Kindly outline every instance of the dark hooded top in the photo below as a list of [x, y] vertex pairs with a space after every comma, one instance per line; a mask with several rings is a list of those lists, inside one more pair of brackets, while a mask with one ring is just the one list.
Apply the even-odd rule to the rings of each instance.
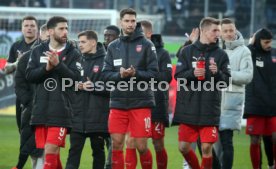
[[[161, 34], [154, 34], [151, 36], [151, 40], [156, 48], [158, 63], [159, 72], [157, 78], [157, 82], [163, 82], [159, 84], [161, 84], [165, 81], [168, 85], [171, 82], [172, 78], [172, 66], [170, 56], [167, 50], [164, 49], [164, 45]], [[154, 88], [158, 91], [154, 91], [154, 93], [156, 105], [152, 110], [152, 117], [151, 117], [153, 122], [163, 122], [167, 127], [168, 125], [168, 107], [169, 95], [168, 90], [163, 90], [167, 88], [166, 87], [165, 85], [159, 85], [160, 89], [159, 90], [158, 85], [157, 83]]]
[[[175, 79], [179, 81], [182, 86], [178, 86], [177, 96], [175, 112], [173, 122], [175, 124], [183, 123], [186, 124], [202, 126], [218, 126], [219, 124], [221, 100], [221, 92], [215, 87], [219, 83], [224, 82], [226, 88], [229, 84], [230, 73], [229, 60], [227, 54], [223, 50], [218, 47], [218, 43], [208, 44], [202, 44], [199, 40], [194, 43], [184, 48], [179, 56], [175, 75]], [[194, 67], [197, 59], [200, 55], [205, 57], [206, 65], [205, 63], [206, 70], [205, 79], [200, 83], [194, 75]], [[216, 63], [218, 68], [218, 72], [213, 76], [208, 68], [209, 66], [209, 59], [212, 57]], [[214, 85], [214, 89], [211, 89], [210, 82], [213, 83]], [[208, 90], [204, 90], [204, 84], [206, 85]], [[198, 90], [200, 86], [202, 90]], [[211, 77], [214, 80], [211, 82]], [[184, 84], [183, 80], [187, 81]]]
[[248, 46], [252, 54], [252, 58], [254, 70], [253, 75], [253, 79], [246, 87], [245, 102], [244, 113], [244, 117], [246, 118], [253, 115], [264, 116], [276, 116], [276, 53], [274, 48], [270, 51], [265, 51], [261, 46], [261, 39], [272, 39], [272, 34], [266, 29], [260, 29], [255, 35], [255, 40], [253, 45]]
[[[125, 91], [119, 90], [117, 85], [115, 88], [111, 93], [110, 108], [125, 109], [144, 108], [149, 107], [147, 108], [155, 107], [154, 94], [149, 85], [150, 78], [156, 78], [158, 74], [158, 65], [155, 47], [154, 46], [151, 41], [146, 39], [143, 34], [141, 26], [138, 22], [135, 31], [129, 36], [122, 36], [110, 43], [107, 50], [107, 54], [104, 62], [103, 73], [104, 80], [107, 82], [114, 82], [114, 84], [118, 85], [120, 81], [129, 82], [131, 78], [120, 78], [120, 68], [123, 67], [126, 69], [132, 66], [136, 69], [135, 79], [134, 80], [133, 86], [132, 88], [129, 84]], [[143, 90], [138, 90], [138, 86], [137, 84], [142, 81], [147, 83], [148, 87], [143, 87], [147, 85], [140, 83], [140, 86]]]
[[[41, 57], [45, 54], [42, 53], [49, 50], [49, 41], [48, 41], [37, 46], [31, 51], [30, 58], [26, 72], [26, 76], [28, 81], [35, 84], [35, 90], [32, 113], [31, 122], [32, 125], [43, 125], [50, 126], [65, 127], [70, 128], [72, 125], [71, 119], [72, 117], [72, 102], [74, 98], [74, 84], [70, 88], [68, 82], [70, 79], [72, 83], [79, 80], [81, 67], [80, 60], [81, 56], [75, 47], [71, 43], [67, 42], [66, 47], [62, 52], [59, 57], [59, 64], [53, 69], [49, 71], [46, 71], [46, 63], [42, 61]], [[56, 88], [46, 88], [47, 84], [51, 86], [56, 85]], [[51, 81], [49, 84], [49, 80]]]
[[[100, 132], [108, 133], [107, 126], [108, 117], [109, 113], [109, 92], [103, 90], [99, 89], [95, 89], [90, 91], [80, 90], [75, 93], [77, 93], [73, 105], [73, 126], [72, 131], [77, 132], [83, 133]], [[97, 47], [96, 53], [92, 54], [93, 53], [83, 54], [81, 63], [84, 71], [80, 81], [85, 82], [88, 80], [87, 77], [90, 79], [93, 84], [95, 84], [100, 81], [102, 81], [102, 71], [104, 58], [106, 54], [105, 48], [104, 48], [103, 44], [98, 42]]]

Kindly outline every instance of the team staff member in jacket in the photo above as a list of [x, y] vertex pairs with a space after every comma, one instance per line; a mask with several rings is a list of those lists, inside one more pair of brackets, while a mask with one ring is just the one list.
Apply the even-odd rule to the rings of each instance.
[[[32, 105], [34, 86], [26, 80], [26, 71], [27, 65], [30, 57], [31, 49], [29, 51], [22, 55], [18, 61], [17, 68], [15, 72], [15, 92], [18, 99], [21, 104], [22, 109], [20, 127], [20, 153], [18, 163], [14, 169], [19, 169], [23, 168], [22, 163], [24, 159], [21, 154], [27, 157], [26, 162], [29, 155], [31, 156], [33, 166], [32, 169], [38, 169], [43, 167], [43, 149], [36, 149], [35, 140], [35, 135], [29, 123], [31, 118]], [[48, 34], [46, 24], [45, 24], [40, 27], [40, 38], [36, 41], [39, 41], [38, 43], [34, 43], [33, 45], [39, 45], [40, 41], [44, 41], [48, 39], [47, 34]], [[32, 48], [34, 47], [36, 46], [32, 46]]]
[[255, 33], [255, 38], [254, 43], [248, 46], [251, 51], [252, 55], [253, 65], [254, 69], [253, 78], [252, 82], [246, 86], [245, 102], [244, 113], [244, 117], [247, 118], [246, 132], [250, 137], [250, 153], [252, 165], [254, 169], [258, 169], [260, 162], [260, 136], [265, 135], [272, 135], [274, 158], [274, 165], [276, 157], [275, 155], [276, 151], [276, 107], [275, 103], [276, 97], [276, 56], [272, 52], [271, 46], [273, 37], [271, 33], [268, 29], [263, 28], [259, 30]]
[[150, 151], [147, 146], [147, 138], [151, 136], [151, 109], [155, 104], [153, 91], [149, 88], [145, 90], [141, 91], [137, 83], [142, 81], [148, 84], [151, 78], [156, 78], [158, 73], [158, 66], [156, 53], [154, 45], [144, 37], [141, 27], [141, 25], [136, 23], [136, 13], [133, 9], [130, 8], [124, 9], [120, 12], [120, 21], [123, 35], [118, 39], [111, 43], [108, 48], [103, 70], [105, 81], [113, 81], [117, 85], [123, 82], [133, 83], [133, 90], [131, 90], [130, 84], [127, 91], [120, 91], [118, 86], [116, 86], [114, 91], [111, 91], [109, 125], [109, 131], [111, 134], [113, 151], [112, 152], [112, 169], [120, 169], [124, 168], [124, 161], [123, 150], [125, 135], [129, 127], [130, 136], [134, 137], [135, 147], [139, 150], [141, 164], [143, 169], [152, 168], [152, 156]]
[[243, 109], [245, 93], [245, 85], [249, 83], [252, 79], [253, 75], [253, 68], [250, 50], [244, 45], [244, 40], [242, 35], [236, 28], [235, 23], [230, 19], [226, 18], [221, 21], [221, 34], [223, 49], [228, 55], [230, 61], [232, 82], [231, 86], [227, 90], [222, 92], [221, 114], [220, 118], [219, 131], [219, 139], [220, 141], [215, 144], [216, 149], [218, 149], [217, 153], [218, 157], [222, 157], [221, 161], [222, 165], [222, 169], [232, 169], [233, 163], [234, 152], [233, 141], [233, 130], [241, 130], [241, 121], [243, 113]]
[[95, 84], [96, 82], [101, 80], [101, 72], [103, 65], [104, 58], [106, 54], [104, 47], [102, 43], [98, 42], [98, 38], [96, 33], [92, 30], [88, 30], [78, 34], [79, 44], [79, 48], [82, 54], [82, 59], [81, 63], [83, 68], [83, 73], [81, 76], [81, 82], [78, 87], [77, 95], [73, 104], [73, 125], [72, 130], [70, 134], [70, 146], [69, 155], [67, 160], [66, 169], [74, 169], [79, 168], [82, 150], [85, 143], [86, 137], [90, 138], [91, 145], [93, 158], [93, 169], [104, 169], [105, 161], [104, 142], [104, 138], [108, 136], [108, 130], [107, 125], [109, 110], [109, 92], [104, 93], [104, 91], [90, 91], [91, 83]]
[[[167, 161], [168, 159], [166, 150], [164, 146], [165, 127], [169, 125], [168, 116], [168, 91], [162, 91], [158, 89], [158, 84], [156, 83], [155, 87], [157, 91], [154, 92], [156, 105], [152, 110], [151, 117], [152, 136], [152, 140], [156, 154], [157, 168], [162, 169], [167, 168]], [[153, 34], [152, 26], [151, 22], [145, 20], [140, 21], [144, 33], [146, 38], [151, 40], [156, 48], [158, 63], [159, 73], [157, 78], [157, 82], [166, 82], [169, 84], [172, 78], [172, 69], [170, 57], [168, 52], [163, 48], [164, 44], [162, 38], [160, 34]], [[126, 165], [127, 169], [132, 169], [136, 167], [137, 160], [135, 147], [133, 145], [133, 138], [129, 136], [127, 140], [126, 157]], [[162, 85], [163, 90], [166, 86]]]
[[[197, 140], [199, 135], [202, 145], [202, 160], [201, 167], [207, 169], [212, 169], [212, 144], [217, 141], [217, 126], [219, 125], [220, 109], [221, 99], [220, 92], [216, 87], [212, 90], [204, 90], [204, 86], [210, 87], [211, 82], [215, 86], [219, 83], [223, 82], [225, 87], [228, 85], [230, 76], [229, 61], [227, 54], [223, 50], [218, 47], [218, 39], [220, 35], [219, 24], [220, 22], [216, 19], [207, 17], [202, 19], [200, 23], [200, 37], [198, 41], [184, 48], [179, 56], [179, 59], [176, 70], [175, 77], [181, 84], [180, 78], [185, 78], [187, 82], [185, 88], [180, 86], [177, 92], [177, 99], [175, 112], [173, 121], [176, 123], [180, 123], [179, 130], [179, 149], [182, 154], [189, 164], [194, 169], [200, 169], [199, 163], [194, 151], [191, 149], [190, 145]], [[206, 62], [205, 64], [205, 68], [196, 68], [196, 62], [200, 56], [204, 57]], [[199, 82], [198, 77], [205, 76], [205, 79]], [[192, 90], [194, 89], [198, 89], [200, 86], [202, 90]]]
[[68, 27], [66, 18], [57, 16], [50, 18], [47, 22], [47, 27], [50, 37], [50, 41], [41, 44], [32, 50], [26, 73], [27, 79], [28, 80], [36, 85], [35, 90], [34, 103], [32, 112], [31, 123], [35, 128], [36, 148], [45, 148], [45, 156], [44, 169], [57, 169], [62, 167], [61, 165], [59, 151], [60, 153], [60, 147], [64, 147], [67, 130], [72, 127], [71, 116], [72, 110], [71, 105], [73, 89], [68, 87], [63, 90], [62, 82], [63, 78], [68, 78], [74, 81], [79, 80], [81, 66], [79, 62], [80, 55], [76, 48], [72, 46], [72, 44], [67, 42]]
[[[4, 70], [6, 74], [13, 73], [16, 69], [16, 67], [19, 60], [24, 53], [30, 50], [31, 47], [37, 39], [38, 27], [37, 19], [35, 17], [31, 16], [25, 16], [22, 20], [21, 27], [21, 31], [23, 35], [23, 38], [12, 45], [9, 52], [9, 57], [7, 61], [7, 63]], [[22, 111], [21, 107], [21, 103], [18, 97], [16, 97], [16, 119], [18, 130], [21, 131], [21, 115]], [[17, 167], [19, 169], [23, 168], [28, 158], [28, 154], [25, 153], [20, 151], [18, 160]], [[21, 138], [21, 133], [20, 136]]]

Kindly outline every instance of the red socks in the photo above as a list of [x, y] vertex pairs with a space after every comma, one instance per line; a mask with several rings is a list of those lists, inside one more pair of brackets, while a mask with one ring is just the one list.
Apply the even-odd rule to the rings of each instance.
[[60, 154], [58, 154], [57, 157], [57, 169], [62, 169], [62, 164], [60, 158]]
[[112, 169], [124, 169], [124, 160], [123, 151], [121, 150], [112, 150]]
[[260, 159], [260, 144], [251, 144], [250, 147], [250, 155], [253, 168], [254, 169], [259, 169]]
[[125, 161], [126, 169], [136, 169], [137, 164], [137, 160], [136, 149], [134, 149], [126, 148], [126, 152]]
[[212, 162], [213, 158], [211, 157], [204, 157], [202, 158], [201, 169], [212, 169]]
[[200, 166], [197, 158], [195, 152], [191, 149], [187, 154], [183, 154], [184, 157], [187, 162], [192, 169], [200, 169]]
[[46, 154], [45, 156], [44, 169], [57, 169], [58, 165], [57, 165], [58, 163], [57, 158], [57, 154]]
[[140, 154], [140, 160], [142, 168], [143, 169], [152, 169], [152, 155], [149, 149], [148, 149], [146, 153], [142, 154]]
[[167, 162], [168, 158], [167, 153], [165, 147], [162, 151], [156, 152], [156, 153], [157, 169], [167, 169]]

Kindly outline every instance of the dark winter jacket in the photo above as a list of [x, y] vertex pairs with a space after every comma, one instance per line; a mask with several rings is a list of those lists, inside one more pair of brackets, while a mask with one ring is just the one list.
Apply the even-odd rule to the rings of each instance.
[[275, 102], [276, 98], [276, 52], [274, 48], [272, 51], [264, 51], [261, 46], [260, 41], [260, 34], [256, 32], [255, 39], [255, 43], [248, 46], [252, 54], [252, 58], [254, 70], [253, 75], [253, 79], [246, 87], [245, 99], [244, 116], [246, 118], [252, 115], [265, 116], [276, 116], [276, 106]]
[[[69, 43], [66, 44], [66, 48], [64, 49], [59, 57], [60, 62], [55, 68], [50, 71], [46, 71], [46, 64], [40, 56], [43, 56], [43, 52], [49, 51], [49, 42], [45, 42], [36, 47], [32, 50], [26, 73], [27, 80], [35, 84], [35, 92], [34, 99], [31, 122], [32, 125], [44, 125], [48, 126], [71, 127], [72, 109], [71, 104], [74, 97], [74, 88], [73, 82], [78, 81], [80, 76], [81, 65], [79, 62], [81, 56], [77, 50]], [[69, 85], [69, 81], [72, 80], [72, 87], [65, 87]]]
[[[181, 53], [176, 68], [175, 79], [179, 81], [182, 86], [178, 86], [179, 90], [177, 93], [176, 107], [173, 122], [176, 123], [182, 123], [194, 125], [205, 126], [219, 126], [221, 100], [221, 91], [218, 90], [216, 86], [219, 82], [224, 82], [224, 87], [227, 87], [229, 85], [230, 71], [229, 60], [227, 54], [223, 50], [218, 47], [218, 43], [208, 45], [200, 43], [200, 41], [196, 41], [195, 43], [184, 48]], [[195, 68], [197, 59], [200, 55], [204, 56], [206, 64], [205, 63], [206, 70], [205, 79], [199, 83], [198, 79], [194, 75], [194, 68]], [[209, 67], [209, 60], [213, 58], [218, 68], [218, 72], [214, 75], [210, 72]], [[203, 90], [206, 85], [207, 90]], [[211, 88], [211, 84], [215, 87]], [[200, 86], [201, 90], [198, 90]], [[184, 80], [186, 81], [184, 84]]]
[[[159, 34], [154, 34], [151, 36], [151, 40], [156, 48], [158, 63], [159, 72], [157, 78], [157, 82], [167, 82], [168, 85], [171, 82], [172, 78], [172, 68], [170, 56], [168, 52], [168, 51], [163, 48], [164, 46], [161, 35]], [[151, 117], [153, 122], [162, 122], [166, 124], [168, 127], [168, 107], [169, 95], [168, 90], [164, 91], [164, 89], [167, 87], [163, 84], [161, 90], [159, 90], [158, 85], [157, 83], [154, 88], [158, 90], [154, 92], [154, 93], [156, 105], [152, 110], [152, 115]]]
[[15, 74], [15, 91], [16, 95], [20, 102], [23, 106], [20, 119], [21, 123], [20, 128], [20, 152], [26, 154], [28, 154], [34, 157], [41, 157], [43, 153], [43, 149], [37, 149], [35, 143], [35, 135], [33, 130], [30, 125], [31, 114], [32, 110], [32, 102], [34, 90], [34, 85], [33, 85], [27, 81], [25, 71], [26, 73], [26, 70], [30, 55], [31, 51], [28, 51], [22, 56], [18, 62], [17, 67]]
[[[76, 92], [76, 96], [75, 100], [73, 104], [73, 126], [72, 131], [84, 133], [97, 132], [103, 132], [108, 133], [107, 124], [109, 112], [109, 92], [103, 91], [88, 91], [91, 89], [86, 90], [80, 90]], [[103, 66], [104, 58], [106, 54], [104, 47], [101, 43], [97, 43], [97, 52], [94, 54], [84, 54], [81, 62], [84, 72], [83, 76], [81, 78], [81, 82], [86, 82], [88, 77], [91, 81], [94, 84], [102, 80], [101, 71]], [[100, 88], [96, 89], [102, 90]]]
[[[135, 78], [135, 82], [133, 85], [133, 90], [131, 90], [130, 84], [126, 91], [119, 91], [117, 86], [114, 91], [111, 91], [110, 108], [127, 109], [139, 108], [144, 107], [153, 107], [155, 104], [153, 91], [151, 91], [150, 86], [144, 91], [138, 90], [137, 87], [137, 83], [141, 81], [149, 82], [152, 78], [156, 78], [158, 73], [158, 66], [156, 52], [155, 48], [151, 41], [146, 39], [143, 34], [140, 23], [137, 26], [134, 32], [131, 36], [122, 36], [109, 44], [104, 64], [103, 72], [104, 80], [107, 81], [111, 81], [117, 84], [121, 81], [129, 82], [130, 78], [126, 78], [122, 79], [119, 72], [121, 67], [123, 67], [126, 69], [133, 65], [136, 70]], [[145, 85], [140, 85], [143, 90]]]

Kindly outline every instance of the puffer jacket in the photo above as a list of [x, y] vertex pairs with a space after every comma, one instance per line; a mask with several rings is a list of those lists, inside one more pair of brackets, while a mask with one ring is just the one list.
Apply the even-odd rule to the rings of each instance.
[[[220, 117], [221, 108], [221, 91], [217, 89], [216, 85], [223, 82], [225, 85], [220, 87], [226, 87], [229, 85], [230, 73], [230, 69], [229, 60], [227, 54], [223, 50], [219, 48], [218, 43], [208, 44], [202, 44], [199, 40], [194, 43], [184, 48], [179, 56], [175, 75], [175, 79], [178, 80], [180, 85], [178, 87], [176, 105], [175, 112], [173, 120], [173, 124], [177, 124], [181, 123], [186, 124], [201, 126], [218, 126]], [[197, 59], [200, 55], [205, 57], [205, 68], [206, 66], [205, 80], [199, 82], [197, 78], [194, 74], [195, 63], [197, 62]], [[218, 68], [218, 72], [214, 75], [213, 75], [208, 68], [210, 59], [213, 59], [216, 64]], [[206, 86], [207, 90], [204, 90], [204, 86]], [[213, 85], [213, 90], [211, 86], [211, 85]]]
[[[162, 38], [160, 34], [153, 34], [151, 37], [151, 41], [152, 41], [156, 48], [158, 61], [158, 65], [159, 71], [157, 79], [158, 82], [165, 82], [168, 84], [171, 82], [172, 78], [172, 66], [170, 56], [167, 50], [164, 49], [164, 44]], [[168, 90], [162, 90], [166, 88], [166, 86], [164, 85], [158, 85], [156, 82], [155, 89], [158, 91], [154, 91], [156, 105], [152, 110], [151, 118], [153, 122], [163, 122], [167, 127], [169, 123], [168, 114], [169, 95]], [[163, 88], [159, 89], [158, 86]]]
[[[43, 52], [49, 51], [49, 41], [42, 43], [34, 48], [31, 52], [30, 60], [27, 67], [26, 72], [26, 77], [28, 81], [35, 84], [35, 92], [34, 97], [32, 114], [31, 121], [31, 125], [41, 125], [62, 127], [71, 128], [72, 126], [71, 117], [72, 119], [72, 107], [71, 105], [74, 98], [74, 87], [73, 82], [78, 81], [80, 77], [80, 73], [81, 67], [80, 61], [81, 55], [74, 46], [70, 43], [66, 42], [66, 48], [62, 52], [59, 57], [60, 63], [53, 69], [49, 71], [46, 71], [46, 64], [41, 57], [43, 56]], [[67, 87], [65, 85], [69, 85], [67, 80], [71, 80], [73, 86]], [[54, 88], [46, 88], [51, 86]]]
[[251, 51], [252, 55], [253, 65], [254, 68], [253, 79], [246, 87], [245, 101], [244, 112], [244, 118], [247, 118], [253, 115], [270, 117], [272, 116], [276, 116], [276, 106], [275, 102], [276, 98], [276, 49], [272, 49], [271, 51], [267, 51], [263, 50], [261, 46], [260, 31], [255, 34], [255, 41], [253, 45], [248, 46]]
[[[132, 90], [129, 84], [127, 88], [123, 88], [127, 90], [125, 91], [120, 90], [115, 86], [115, 90], [111, 91], [110, 108], [125, 109], [142, 108], [151, 108], [155, 106], [154, 95], [153, 91], [151, 89], [149, 81], [153, 78], [155, 79], [158, 74], [158, 65], [156, 53], [156, 49], [151, 41], [145, 38], [140, 24], [138, 22], [135, 31], [129, 36], [122, 36], [109, 44], [106, 57], [104, 62], [103, 73], [103, 77], [106, 82], [113, 82], [117, 84], [121, 81], [123, 81], [134, 84]], [[120, 78], [120, 68], [122, 67], [126, 69], [133, 65], [136, 71], [134, 83], [130, 82], [130, 78]], [[137, 84], [142, 81], [146, 82], [149, 87], [145, 90], [144, 85], [140, 85], [142, 90], [138, 91], [138, 86]]]
[[235, 130], [241, 130], [241, 123], [243, 112], [243, 108], [245, 96], [245, 85], [249, 83], [252, 79], [253, 75], [253, 67], [250, 50], [244, 45], [244, 40], [241, 34], [237, 31], [237, 39], [233, 41], [229, 42], [223, 41], [223, 47], [224, 51], [228, 54], [229, 59], [231, 68], [231, 76], [232, 82], [226, 90], [222, 92], [221, 112], [219, 130], [228, 130], [226, 129]]
[[[108, 133], [107, 126], [108, 117], [109, 113], [109, 92], [101, 90], [97, 92], [96, 89], [94, 89], [91, 91], [80, 90], [76, 92], [76, 96], [74, 100], [73, 107], [73, 126], [72, 131], [75, 132], [85, 133], [100, 132]], [[101, 77], [104, 58], [106, 53], [103, 44], [98, 42], [97, 49], [96, 53], [92, 54], [84, 54], [81, 62], [84, 72], [83, 76], [81, 78], [81, 82], [87, 82], [87, 76], [94, 85], [102, 79]]]

